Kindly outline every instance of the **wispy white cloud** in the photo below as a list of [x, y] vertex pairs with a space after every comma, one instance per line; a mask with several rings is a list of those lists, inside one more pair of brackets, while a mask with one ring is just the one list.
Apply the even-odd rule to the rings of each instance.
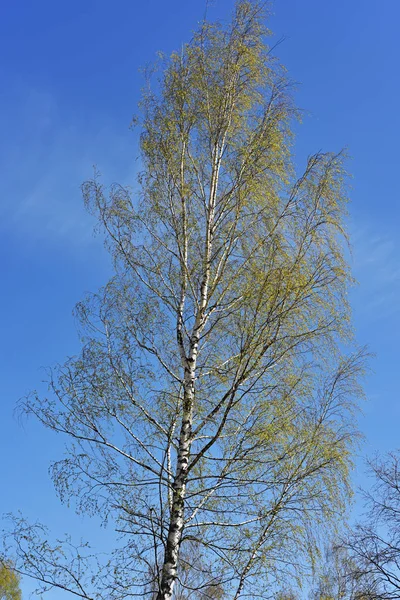
[[368, 224], [353, 227], [352, 241], [353, 245], [353, 268], [355, 276], [359, 283], [353, 295], [356, 309], [359, 314], [366, 315], [370, 318], [379, 319], [390, 317], [400, 311], [400, 240], [393, 238], [391, 234], [376, 229], [383, 224], [377, 225]]
[[53, 97], [48, 93], [20, 88], [12, 89], [5, 101], [11, 109], [0, 115], [0, 162], [1, 228], [30, 240], [45, 240], [52, 243], [58, 242], [73, 247], [90, 244], [93, 240], [92, 232], [93, 221], [84, 211], [80, 190], [80, 183], [92, 175], [95, 163], [104, 174], [107, 181], [117, 180], [125, 183], [134, 181], [135, 150], [134, 136], [128, 129], [128, 122], [122, 131], [117, 131], [114, 123], [92, 118], [90, 125], [83, 116], [75, 117], [62, 111]]

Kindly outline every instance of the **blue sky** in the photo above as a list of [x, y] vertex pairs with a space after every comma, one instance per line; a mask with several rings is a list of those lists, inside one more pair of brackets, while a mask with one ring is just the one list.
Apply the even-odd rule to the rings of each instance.
[[[0, 513], [21, 509], [28, 516], [42, 520], [59, 530], [81, 530], [81, 521], [59, 506], [47, 474], [48, 463], [62, 454], [63, 441], [29, 422], [21, 426], [13, 414], [16, 400], [39, 385], [44, 376], [40, 368], [62, 360], [79, 349], [71, 309], [80, 298], [106, 281], [110, 267], [100, 239], [92, 235], [92, 222], [83, 209], [79, 188], [95, 163], [109, 181], [132, 182], [137, 166], [136, 136], [128, 128], [140, 94], [142, 79], [137, 68], [154, 59], [157, 50], [169, 52], [187, 41], [204, 11], [204, 0], [150, 0], [146, 3], [133, 0], [70, 0], [66, 2], [17, 0], [3, 4], [0, 25], [0, 249], [2, 267], [0, 305], [1, 422], [0, 427], [1, 473]], [[296, 102], [304, 111], [303, 124], [298, 128], [297, 157], [299, 168], [310, 152], [348, 147], [352, 157], [351, 223], [354, 272], [360, 285], [351, 293], [357, 337], [376, 354], [367, 384], [368, 398], [360, 424], [366, 439], [362, 449], [363, 455], [398, 447], [400, 408], [398, 385], [400, 317], [399, 153], [400, 117], [399, 38], [400, 3], [394, 0], [338, 0], [329, 3], [318, 0], [277, 0], [269, 24], [277, 38], [286, 38], [276, 51], [297, 83]], [[210, 17], [228, 16], [233, 0], [213, 0]], [[354, 481], [363, 482], [362, 467], [358, 467]], [[90, 526], [95, 538], [107, 535]]]

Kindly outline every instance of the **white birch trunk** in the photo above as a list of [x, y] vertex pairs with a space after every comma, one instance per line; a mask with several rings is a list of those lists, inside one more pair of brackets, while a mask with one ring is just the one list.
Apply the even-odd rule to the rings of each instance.
[[182, 317], [186, 291], [187, 247], [186, 214], [185, 201], [182, 197], [182, 230], [184, 242], [182, 278], [181, 285], [181, 299], [178, 316], [177, 338], [184, 370], [184, 386], [183, 413], [177, 460], [177, 467], [173, 487], [173, 496], [171, 514], [160, 587], [156, 600], [171, 600], [177, 576], [177, 571], [179, 551], [184, 525], [184, 512], [185, 498], [192, 433], [193, 407], [196, 366], [200, 335], [206, 321], [206, 311], [209, 291], [210, 269], [212, 246], [212, 232], [214, 223], [215, 207], [219, 170], [222, 151], [216, 143], [214, 149], [213, 164], [205, 241], [203, 268], [203, 272], [198, 309], [190, 340], [189, 356], [186, 358], [182, 338]]
[[188, 464], [190, 452], [192, 425], [192, 411], [194, 388], [194, 366], [190, 365], [185, 368], [185, 384], [183, 416], [180, 434], [180, 438], [176, 474], [173, 486], [173, 494], [171, 515], [160, 587], [156, 600], [171, 600], [177, 575], [177, 571], [179, 548], [182, 536], [184, 523], [184, 502], [185, 496]]

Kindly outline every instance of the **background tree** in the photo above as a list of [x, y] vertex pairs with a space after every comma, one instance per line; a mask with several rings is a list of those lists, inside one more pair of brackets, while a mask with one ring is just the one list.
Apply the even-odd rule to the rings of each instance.
[[321, 562], [321, 568], [318, 573], [310, 596], [311, 600], [372, 600], [380, 597], [380, 587], [378, 582], [372, 573], [365, 572], [355, 558], [342, 544], [328, 546]]
[[0, 559], [0, 600], [21, 600], [20, 579], [17, 573], [13, 570], [11, 565], [6, 561]]
[[392, 599], [400, 597], [400, 458], [398, 452], [392, 452], [381, 458], [369, 462], [370, 472], [374, 478], [372, 489], [364, 494], [367, 510], [365, 517], [357, 526], [352, 535], [345, 545], [357, 562], [357, 568], [354, 572], [359, 579], [373, 578], [379, 587], [379, 593], [376, 594], [376, 598]]
[[139, 194], [115, 184], [107, 191], [97, 176], [82, 187], [86, 206], [97, 218], [114, 261], [115, 275], [99, 294], [90, 295], [76, 307], [83, 345], [82, 353], [51, 371], [47, 399], [32, 394], [22, 406], [51, 429], [69, 437], [69, 456], [52, 466], [52, 475], [62, 502], [75, 501], [77, 510], [95, 514], [113, 523], [121, 538], [109, 562], [90, 566], [94, 559], [80, 548], [42, 540], [42, 526], [15, 519], [13, 533], [19, 569], [50, 586], [59, 586], [85, 598], [156, 595], [157, 600], [169, 600], [174, 593], [214, 591], [234, 600], [247, 594], [271, 597], [275, 581], [304, 575], [313, 564], [320, 535], [340, 520], [348, 498], [350, 457], [355, 437], [352, 409], [361, 391], [358, 381], [363, 365], [362, 352], [350, 353], [351, 330], [346, 290], [351, 280], [343, 249], [346, 202], [342, 153], [311, 155], [303, 174], [296, 179], [291, 159], [291, 121], [296, 117], [285, 72], [267, 46], [262, 2], [239, 1], [229, 25], [203, 23], [189, 44], [166, 60], [159, 78], [148, 82], [140, 109], [142, 168]]

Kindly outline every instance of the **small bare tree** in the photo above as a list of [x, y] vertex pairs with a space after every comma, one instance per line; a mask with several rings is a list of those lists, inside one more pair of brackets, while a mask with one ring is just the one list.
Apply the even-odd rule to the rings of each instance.
[[310, 600], [374, 600], [380, 597], [381, 589], [373, 574], [364, 571], [360, 563], [353, 554], [341, 543], [336, 545], [329, 545], [324, 554], [321, 563], [321, 567], [318, 572], [310, 596]]
[[400, 456], [398, 452], [392, 452], [382, 457], [369, 462], [370, 472], [374, 478], [374, 483], [370, 491], [364, 493], [367, 510], [364, 520], [359, 523], [354, 530], [353, 535], [347, 540], [345, 545], [355, 560], [357, 567], [354, 571], [355, 576], [361, 579], [373, 579], [379, 589], [374, 598], [389, 600], [400, 598]]
[[87, 577], [91, 559], [80, 551], [63, 556], [65, 546], [41, 541], [39, 528], [17, 520], [13, 532], [20, 571], [86, 598], [122, 598], [156, 593], [157, 600], [168, 600], [183, 593], [237, 599], [246, 594], [271, 597], [275, 580], [303, 574], [312, 560], [321, 526], [326, 530], [341, 518], [347, 499], [351, 448], [355, 438], [352, 410], [360, 389], [358, 380], [363, 361], [362, 353], [344, 354], [345, 343], [351, 339], [347, 292], [351, 279], [343, 252], [345, 202], [343, 154], [317, 154], [310, 157], [304, 173], [296, 180], [291, 160], [291, 122], [296, 115], [284, 71], [266, 46], [262, 3], [240, 0], [230, 25], [203, 23], [191, 42], [167, 61], [159, 79], [145, 89], [142, 103], [141, 144], [143, 166], [140, 194], [114, 184], [108, 192], [97, 177], [82, 186], [87, 208], [97, 217], [114, 260], [116, 274], [104, 288], [78, 305], [76, 313], [82, 330], [83, 352], [51, 372], [49, 398], [31, 395], [23, 407], [51, 429], [68, 435], [70, 455], [52, 466], [53, 479], [62, 501], [74, 499], [78, 510], [93, 513], [113, 522], [121, 541], [107, 564], [94, 564], [95, 578]]

